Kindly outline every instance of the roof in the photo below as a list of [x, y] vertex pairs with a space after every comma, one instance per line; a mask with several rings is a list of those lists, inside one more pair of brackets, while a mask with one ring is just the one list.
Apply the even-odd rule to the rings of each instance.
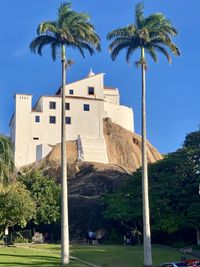
[[46, 97], [56, 97], [57, 98], [61, 96], [57, 95], [46, 95], [44, 96], [40, 96], [34, 106], [33, 109], [34, 110], [41, 98]]
[[[75, 83], [86, 79], [90, 79], [98, 75], [105, 75], [105, 73], [97, 73], [99, 74], [95, 74], [89, 77], [86, 77], [82, 79], [80, 79], [76, 81], [66, 84], [65, 86], [67, 86]], [[61, 88], [60, 86], [56, 93], [56, 95], [60, 94], [61, 90]]]
[[[86, 99], [94, 101], [95, 100], [100, 101], [104, 101], [103, 99], [99, 98], [84, 97], [82, 96], [69, 95], [64, 97], [67, 97], [65, 98], [76, 99]], [[34, 106], [32, 110], [32, 112], [41, 112], [39, 111], [38, 111], [35, 109], [37, 104], [41, 98], [46, 97], [46, 98], [51, 97], [61, 98], [61, 96], [59, 95], [52, 95], [54, 96], [48, 95], [50, 96], [41, 96], [38, 100]]]
[[104, 89], [111, 90], [117, 90], [117, 88], [115, 87], [108, 86], [104, 86]]
[[33, 94], [21, 94], [17, 93], [13, 95], [15, 96], [14, 97], [18, 95], [33, 96]]

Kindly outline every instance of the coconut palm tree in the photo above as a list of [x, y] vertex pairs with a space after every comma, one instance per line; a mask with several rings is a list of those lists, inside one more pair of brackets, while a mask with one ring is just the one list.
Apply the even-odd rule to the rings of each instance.
[[10, 180], [10, 177], [14, 169], [13, 154], [12, 145], [10, 139], [2, 135], [0, 135], [0, 182], [2, 185], [3, 187], [6, 183], [7, 185]]
[[157, 63], [157, 52], [162, 53], [167, 59], [171, 63], [172, 60], [169, 53], [171, 51], [176, 56], [180, 56], [180, 49], [172, 42], [172, 37], [177, 35], [177, 31], [166, 17], [161, 13], [157, 13], [153, 14], [148, 17], [144, 17], [144, 3], [140, 3], [136, 5], [135, 12], [135, 23], [129, 25], [125, 27], [116, 29], [108, 33], [107, 39], [112, 41], [109, 47], [112, 60], [115, 60], [121, 51], [125, 49], [126, 56], [126, 60], [128, 63], [137, 50], [139, 50], [141, 54], [140, 60], [137, 62], [137, 66], [141, 66], [142, 82], [142, 173], [143, 205], [143, 222], [144, 254], [144, 266], [148, 267], [152, 266], [151, 244], [150, 229], [149, 207], [148, 184], [147, 156], [146, 147], [146, 84], [145, 75], [147, 67], [145, 52]]
[[69, 264], [69, 241], [68, 218], [67, 182], [67, 162], [66, 149], [65, 110], [65, 92], [64, 87], [66, 83], [66, 70], [69, 65], [70, 60], [66, 61], [66, 48], [78, 49], [82, 56], [85, 57], [85, 51], [88, 51], [92, 56], [95, 52], [95, 50], [100, 51], [100, 38], [96, 33], [93, 25], [89, 21], [89, 16], [84, 13], [77, 13], [71, 9], [71, 3], [65, 1], [58, 9], [57, 21], [46, 21], [39, 24], [37, 31], [38, 36], [31, 42], [30, 47], [31, 52], [40, 54], [41, 56], [43, 47], [50, 46], [53, 60], [56, 60], [57, 50], [61, 48], [62, 76], [62, 110], [61, 143], [61, 155], [62, 177], [62, 215], [61, 234], [62, 238], [61, 245], [61, 260], [62, 264]]

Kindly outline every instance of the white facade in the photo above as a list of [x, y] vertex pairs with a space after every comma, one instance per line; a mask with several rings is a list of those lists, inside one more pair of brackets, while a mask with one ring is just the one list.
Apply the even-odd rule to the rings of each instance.
[[[67, 140], [77, 140], [79, 135], [83, 141], [83, 156], [85, 150], [85, 160], [89, 161], [97, 161], [106, 163], [108, 161], [107, 156], [103, 133], [103, 119], [109, 117], [114, 122], [120, 125], [130, 131], [134, 131], [133, 114], [133, 109], [120, 105], [120, 97], [118, 89], [104, 86], [104, 74], [96, 74], [90, 73], [87, 78], [71, 83], [65, 86], [66, 94], [66, 118]], [[54, 145], [61, 142], [61, 99], [60, 90], [53, 96], [41, 96], [32, 109], [32, 95], [15, 94], [15, 112], [10, 122], [11, 138], [14, 145], [14, 155], [16, 168], [32, 163], [45, 157], [51, 150]], [[95, 149], [90, 148], [96, 144], [99, 151], [102, 151], [98, 158], [94, 156]], [[87, 151], [94, 150], [91, 154]]]

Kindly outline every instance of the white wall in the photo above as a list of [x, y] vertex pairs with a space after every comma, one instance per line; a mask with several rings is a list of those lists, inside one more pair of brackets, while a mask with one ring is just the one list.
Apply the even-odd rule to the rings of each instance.
[[[66, 110], [66, 116], [71, 117], [71, 124], [66, 125], [67, 135], [67, 140], [76, 140], [79, 134], [82, 137], [90, 139], [100, 139], [104, 138], [103, 133], [103, 118], [110, 117], [112, 121], [131, 131], [134, 131], [133, 116], [133, 110], [127, 107], [119, 105], [119, 99], [120, 97], [118, 89], [104, 89], [104, 74], [97, 74], [85, 79], [69, 84], [65, 87], [66, 93], [66, 103], [70, 103], [70, 110]], [[18, 167], [31, 163], [47, 155], [50, 151], [52, 146], [61, 142], [61, 95], [49, 96], [41, 96], [32, 111], [32, 95], [21, 95], [17, 94], [15, 97], [16, 107], [15, 114], [10, 124], [11, 132], [11, 136], [15, 144], [15, 165]], [[88, 95], [88, 87], [94, 87], [95, 91], [95, 95]], [[49, 119], [50, 116], [56, 116], [56, 124], [50, 124]], [[56, 102], [56, 109], [49, 109], [49, 102]], [[83, 111], [83, 104], [88, 104], [90, 107], [90, 111]], [[40, 116], [40, 122], [35, 122], [35, 116]], [[69, 94], [70, 89], [74, 89], [74, 95]]]
[[[41, 99], [44, 112], [30, 111], [31, 101], [29, 101], [27, 106], [22, 101], [16, 100], [17, 113], [16, 133], [17, 131], [16, 142], [16, 150], [15, 152], [16, 156], [15, 161], [16, 166], [22, 166], [33, 162], [37, 160], [42, 156], [43, 157], [47, 155], [52, 148], [49, 147], [61, 142], [61, 97], [55, 96], [57, 97], [42, 97]], [[66, 99], [66, 103], [70, 103], [70, 110], [66, 110], [66, 116], [71, 117], [71, 124], [66, 125], [67, 133], [67, 140], [76, 140], [79, 135], [89, 138], [103, 138], [103, 101], [95, 99], [87, 99], [68, 97]], [[49, 119], [50, 116], [56, 116], [56, 124], [50, 124]], [[56, 109], [49, 109], [49, 102], [56, 102]], [[83, 104], [88, 104], [90, 108], [90, 111], [83, 111]], [[35, 116], [40, 116], [40, 122], [35, 122]]]
[[32, 100], [32, 96], [30, 95], [22, 95], [16, 94], [15, 97], [16, 104], [15, 109], [15, 160], [16, 166], [21, 166], [27, 163], [28, 163], [29, 159], [31, 156], [32, 150], [31, 152], [29, 148], [30, 140], [30, 126], [29, 122], [30, 118], [30, 114], [32, 106], [31, 104]]
[[[69, 91], [70, 89], [74, 90], [74, 96], [92, 98], [103, 99], [104, 97], [103, 91], [104, 79], [104, 74], [100, 73], [95, 75], [69, 84], [65, 86], [65, 92], [67, 96], [70, 96]], [[89, 95], [88, 92], [88, 87], [94, 87], [95, 89], [95, 94], [93, 95]]]
[[119, 105], [120, 103], [120, 97], [119, 92], [117, 88], [113, 89], [104, 88], [104, 101], [114, 104]]
[[111, 118], [112, 122], [118, 124], [128, 130], [132, 132], [134, 132], [134, 123], [133, 112], [132, 108], [127, 107], [125, 106], [112, 104], [107, 102], [104, 102], [104, 118], [108, 117]]

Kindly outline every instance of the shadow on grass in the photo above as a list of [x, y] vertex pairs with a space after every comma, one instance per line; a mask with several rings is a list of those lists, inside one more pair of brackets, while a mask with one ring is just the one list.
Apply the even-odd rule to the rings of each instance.
[[0, 256], [16, 257], [29, 258], [35, 259], [40, 258], [57, 259], [56, 256], [49, 256], [37, 255], [33, 255], [31, 254], [32, 255], [25, 254], [27, 255], [18, 254], [20, 255], [15, 254], [11, 254], [7, 253], [9, 254], [5, 253], [5, 254], [0, 253]]
[[[4, 261], [3, 262], [0, 258], [0, 266], [7, 266], [11, 265], [18, 266], [55, 266], [61, 266], [59, 262], [59, 258], [54, 257], [52, 256], [34, 255], [27, 255], [7, 254], [1, 254], [0, 252], [0, 257], [4, 257]], [[27, 262], [22, 262], [12, 261], [12, 257], [14, 261], [14, 257], [15, 258], [27, 259]], [[9, 257], [9, 261], [6, 261], [5, 257]], [[37, 260], [37, 262], [31, 262], [34, 261]]]
[[16, 266], [16, 267], [20, 266], [18, 267], [23, 266], [56, 266], [54, 267], [58, 266], [62, 266], [62, 265], [58, 263], [48, 262], [44, 262], [30, 263], [14, 262], [15, 263], [9, 262], [11, 263], [5, 262], [0, 262], [0, 266]]

